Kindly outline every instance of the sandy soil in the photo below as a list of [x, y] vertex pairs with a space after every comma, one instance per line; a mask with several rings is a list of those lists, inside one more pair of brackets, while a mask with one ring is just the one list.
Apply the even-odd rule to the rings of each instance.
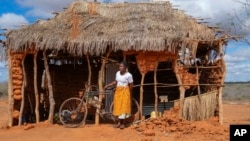
[[[38, 125], [29, 124], [25, 126], [17, 127], [18, 126], [7, 129], [6, 130], [7, 109], [6, 111], [7, 103], [7, 99], [0, 99], [0, 141], [42, 141], [46, 140], [55, 141], [70, 141], [68, 140], [80, 141], [84, 140], [91, 141], [166, 141], [164, 140], [173, 141], [218, 141], [229, 141], [229, 124], [238, 124], [245, 123], [250, 124], [250, 103], [248, 102], [243, 103], [235, 102], [224, 102], [224, 125], [219, 125], [216, 118], [212, 118], [208, 120], [204, 121], [194, 122], [187, 121], [175, 118], [177, 113], [173, 110], [164, 114], [167, 116], [160, 119], [150, 120], [139, 124], [135, 126], [131, 126], [127, 128], [122, 130], [113, 128], [113, 124], [108, 124], [102, 123], [101, 125], [97, 126], [90, 124], [85, 125], [84, 127], [74, 128], [64, 128], [63, 126], [55, 124], [53, 125], [49, 125], [45, 122], [37, 124]], [[28, 130], [24, 130], [28, 127], [32, 127]]]

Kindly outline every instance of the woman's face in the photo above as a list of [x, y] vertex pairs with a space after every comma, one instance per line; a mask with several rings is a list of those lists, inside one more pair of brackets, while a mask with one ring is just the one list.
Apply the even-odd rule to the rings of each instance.
[[126, 67], [122, 64], [119, 65], [119, 69], [121, 72], [125, 72], [126, 71]]

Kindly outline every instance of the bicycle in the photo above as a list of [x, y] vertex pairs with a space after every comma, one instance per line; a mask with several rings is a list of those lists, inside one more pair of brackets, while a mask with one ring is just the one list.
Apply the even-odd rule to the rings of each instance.
[[[107, 117], [116, 122], [116, 117], [112, 116], [113, 104], [113, 95], [115, 90], [116, 89], [111, 87], [106, 90], [105, 92], [101, 92], [99, 91], [97, 86], [93, 85], [85, 85], [85, 90], [84, 94], [81, 98], [77, 97], [74, 97], [66, 99], [61, 105], [59, 111], [59, 117], [62, 124], [66, 127], [78, 127], [82, 125], [85, 125], [86, 121], [86, 118], [88, 114], [88, 107], [90, 106], [94, 106], [95, 108], [99, 108], [100, 113], [98, 113], [102, 119], [104, 117], [108, 118]], [[138, 102], [133, 98], [132, 97], [131, 106], [131, 117], [126, 121], [129, 123], [139, 120], [140, 111]], [[99, 100], [97, 96], [99, 96], [100, 95], [105, 95], [105, 102], [106, 103], [102, 104], [103, 102]], [[112, 101], [111, 103], [109, 102]]]

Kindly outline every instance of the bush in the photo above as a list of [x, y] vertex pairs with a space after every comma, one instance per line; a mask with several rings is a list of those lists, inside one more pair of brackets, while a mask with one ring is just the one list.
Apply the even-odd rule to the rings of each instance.
[[0, 97], [5, 96], [7, 96], [8, 92], [8, 83], [6, 82], [0, 82]]

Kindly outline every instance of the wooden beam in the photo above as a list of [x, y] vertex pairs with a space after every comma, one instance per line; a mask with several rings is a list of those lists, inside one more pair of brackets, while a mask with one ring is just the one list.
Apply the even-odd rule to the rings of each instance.
[[[222, 88], [220, 85], [218, 95], [218, 100], [219, 116], [219, 123], [222, 124], [223, 124], [223, 110], [222, 95]], [[221, 85], [225, 84], [224, 83], [224, 79], [226, 75], [226, 65], [224, 59], [224, 57], [222, 53], [222, 41], [219, 45], [220, 51], [221, 62], [223, 75], [222, 76], [221, 81]]]
[[22, 118], [24, 109], [25, 101], [25, 88], [27, 84], [26, 72], [25, 65], [25, 60], [26, 54], [25, 54], [22, 61], [22, 67], [23, 77], [23, 81], [21, 91], [21, 97], [22, 97], [21, 101], [20, 112], [18, 126], [21, 126], [22, 122]]
[[162, 71], [173, 70], [173, 68], [168, 68], [164, 69], [157, 69], [157, 71]]
[[[105, 70], [106, 61], [107, 61], [112, 51], [112, 49], [110, 48], [106, 55], [106, 57], [102, 59], [102, 64], [99, 72], [98, 81], [99, 91], [100, 93], [104, 93], [104, 89], [103, 82]], [[99, 105], [96, 110], [95, 120], [95, 124], [98, 125], [99, 125], [99, 121], [100, 115], [99, 117], [100, 112], [100, 108], [102, 107], [98, 107], [102, 105]], [[99, 102], [102, 103], [103, 97], [105, 95], [99, 95]]]
[[53, 124], [53, 120], [55, 105], [55, 101], [53, 95], [53, 88], [51, 80], [51, 74], [50, 76], [49, 66], [46, 53], [46, 50], [44, 50], [43, 53], [44, 63], [45, 71], [47, 75], [46, 74], [48, 83], [49, 99], [50, 107], [48, 120], [50, 124]]
[[154, 90], [155, 98], [155, 102], [154, 109], [156, 110], [154, 110], [156, 114], [156, 117], [158, 117], [158, 98], [157, 83], [157, 75], [158, 61], [155, 67], [154, 74]]
[[141, 112], [140, 113], [140, 118], [142, 118], [143, 102], [143, 90], [144, 92], [143, 85], [145, 77], [145, 74], [144, 73], [140, 75], [142, 75], [141, 81], [140, 92], [140, 100], [139, 107]]
[[220, 66], [184, 66], [184, 68], [204, 68], [209, 69], [214, 68], [218, 68], [218, 69], [222, 67]]
[[183, 85], [182, 84], [182, 80], [181, 75], [183, 75], [179, 72], [178, 67], [178, 65], [177, 60], [174, 60], [173, 63], [174, 72], [175, 72], [177, 80], [179, 84], [179, 89], [180, 95], [179, 100], [180, 98], [179, 109], [179, 118], [182, 118], [183, 116], [183, 109], [184, 103], [185, 93], [185, 89]]
[[8, 49], [8, 126], [11, 127], [13, 126], [13, 110], [14, 106], [13, 91], [12, 71], [12, 60], [11, 51], [12, 50]]
[[127, 57], [127, 56], [124, 52], [123, 57], [123, 61], [126, 61]]
[[[92, 71], [91, 67], [90, 62], [89, 54], [86, 55], [88, 67], [88, 86], [92, 85], [91, 84], [92, 72]], [[89, 87], [87, 87], [88, 89], [89, 89]], [[87, 92], [88, 91], [90, 90], [87, 90]]]
[[[198, 86], [196, 85], [203, 86], [219, 86], [224, 87], [224, 85], [218, 84], [174, 84], [160, 83], [155, 83], [158, 85], [163, 85], [161, 86], [156, 86], [159, 87], [169, 87], [184, 86]], [[132, 86], [134, 87], [140, 87], [141, 85], [144, 86], [151, 86], [155, 84], [153, 83], [149, 83], [145, 84], [140, 84]]]
[[38, 52], [36, 52], [38, 51], [34, 52], [33, 60], [34, 66], [33, 65], [34, 76], [34, 80], [33, 78], [34, 83], [34, 87], [35, 101], [35, 109], [36, 123], [39, 123], [40, 122], [39, 107], [39, 96], [38, 91], [37, 76], [37, 58]]

